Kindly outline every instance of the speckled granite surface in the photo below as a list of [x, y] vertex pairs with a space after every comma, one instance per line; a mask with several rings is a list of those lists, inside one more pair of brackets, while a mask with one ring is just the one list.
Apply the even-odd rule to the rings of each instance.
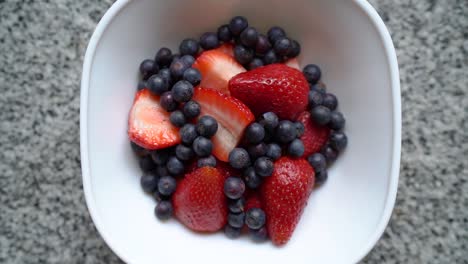
[[[95, 230], [87, 212], [81, 185], [79, 147], [79, 91], [82, 60], [86, 45], [97, 22], [112, 1], [81, 0], [32, 1], [28, 0], [0, 0], [0, 259], [0, 263], [119, 263], [118, 259], [108, 248]], [[373, 0], [372, 2], [384, 19], [392, 33], [398, 55], [401, 72], [403, 107], [403, 148], [399, 191], [395, 209], [391, 222], [379, 243], [365, 259], [364, 263], [468, 263], [468, 16], [468, 1], [464, 0]]]

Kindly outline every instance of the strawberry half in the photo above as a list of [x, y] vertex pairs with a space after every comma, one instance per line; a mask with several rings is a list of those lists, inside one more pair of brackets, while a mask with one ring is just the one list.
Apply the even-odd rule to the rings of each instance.
[[183, 224], [194, 231], [205, 232], [214, 232], [224, 227], [227, 221], [227, 216], [228, 210], [225, 196], [223, 191], [224, 181], [226, 177], [220, 170], [210, 167], [202, 167], [188, 174], [178, 183], [177, 188], [172, 198], [175, 217]]
[[292, 68], [296, 69], [300, 71], [301, 70], [298, 59], [297, 60], [297, 56], [296, 58], [292, 58], [284, 62], [284, 64]]
[[308, 102], [308, 97], [309, 87], [307, 82], [303, 75], [300, 71], [287, 66], [283, 64], [273, 64], [262, 67], [243, 73], [238, 74], [229, 81], [229, 88], [231, 95], [237, 98], [246, 104], [251, 110], [257, 116], [270, 111], [274, 112], [282, 119], [287, 119], [292, 120], [296, 118], [298, 114], [306, 109]]
[[312, 121], [311, 114], [307, 111], [303, 111], [299, 116], [297, 120], [303, 124], [305, 129], [303, 134], [300, 139], [303, 141], [305, 151], [302, 157], [306, 157], [314, 153], [319, 152], [326, 143], [329, 137], [330, 131], [329, 127], [323, 126], [319, 126]]
[[229, 154], [238, 144], [242, 137], [245, 129], [255, 119], [249, 108], [237, 99], [226, 95], [220, 92], [215, 90], [197, 87], [195, 90], [193, 99], [199, 103], [201, 107], [201, 112], [200, 116], [209, 115], [215, 118], [218, 123], [218, 130], [212, 139], [213, 143], [213, 155], [221, 161], [227, 162]]
[[315, 178], [315, 174], [313, 169], [305, 159], [291, 159], [287, 157], [281, 157], [275, 164], [275, 168], [271, 177], [267, 177], [261, 187], [261, 197], [263, 208], [267, 217], [267, 229], [273, 243], [277, 245], [282, 245], [287, 243], [292, 235], [307, 203], [308, 198], [313, 189]]
[[195, 61], [192, 67], [198, 69], [202, 75], [201, 86], [207, 88], [213, 89], [229, 95], [228, 83], [231, 78], [236, 75], [242, 72], [247, 71], [231, 56], [226, 54], [229, 47], [221, 47], [216, 50], [211, 50], [201, 53], [199, 57]]
[[216, 50], [220, 51], [225, 54], [232, 58], [234, 58], [234, 45], [231, 43], [225, 43], [219, 46], [219, 47], [214, 50]]
[[171, 124], [168, 113], [159, 105], [159, 96], [153, 95], [148, 89], [144, 89], [137, 92], [134, 102], [129, 115], [128, 126], [128, 135], [131, 141], [144, 148], [152, 150], [169, 147], [177, 144], [181, 141], [177, 128]]

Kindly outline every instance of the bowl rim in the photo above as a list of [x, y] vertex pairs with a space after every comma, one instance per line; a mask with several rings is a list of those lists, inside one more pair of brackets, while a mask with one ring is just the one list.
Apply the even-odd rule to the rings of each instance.
[[[390, 34], [382, 19], [377, 12], [369, 2], [365, 0], [352, 0], [352, 2], [366, 14], [376, 29], [382, 42], [389, 66], [392, 92], [393, 116], [392, 124], [393, 128], [392, 147], [392, 159], [389, 183], [385, 205], [378, 224], [369, 239], [367, 243], [350, 263], [357, 263], [363, 259], [372, 249], [376, 244], [384, 232], [390, 220], [395, 203], [397, 194], [399, 175], [401, 152], [401, 97], [399, 71], [396, 53]], [[109, 247], [120, 259], [127, 263], [131, 263], [124, 252], [118, 250], [111, 238], [111, 233], [107, 231], [101, 220], [96, 207], [91, 186], [91, 176], [88, 149], [88, 93], [90, 81], [90, 76], [97, 46], [99, 45], [101, 38], [108, 26], [113, 20], [132, 0], [117, 0], [106, 12], [97, 25], [88, 44], [84, 58], [83, 68], [81, 82], [80, 109], [80, 143], [81, 163], [83, 186], [87, 207], [91, 217], [98, 232]]]

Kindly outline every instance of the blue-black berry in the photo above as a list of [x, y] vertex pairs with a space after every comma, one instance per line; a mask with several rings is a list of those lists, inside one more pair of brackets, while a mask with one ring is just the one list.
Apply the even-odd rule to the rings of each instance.
[[197, 162], [197, 166], [198, 168], [205, 167], [216, 167], [217, 163], [216, 159], [213, 155], [209, 155], [208, 157], [199, 158]]
[[232, 38], [232, 35], [230, 30], [229, 29], [229, 25], [225, 24], [227, 25], [223, 25], [218, 28], [217, 33], [218, 39], [225, 42], [229, 42]]
[[258, 175], [263, 177], [267, 177], [272, 175], [274, 169], [274, 165], [271, 159], [267, 157], [261, 157], [257, 159], [254, 164], [255, 171]]
[[246, 186], [250, 188], [251, 189], [255, 189], [259, 187], [262, 181], [262, 177], [259, 176], [255, 171], [254, 167], [248, 167], [244, 172], [244, 178]]
[[234, 49], [234, 55], [236, 59], [240, 64], [245, 65], [249, 64], [253, 59], [255, 54], [254, 54], [253, 50], [242, 45], [236, 45]]
[[143, 80], [140, 80], [138, 83], [137, 87], [137, 91], [143, 90], [143, 89], [147, 88], [147, 82]]
[[172, 52], [169, 48], [163, 47], [161, 49], [160, 48], [156, 54], [155, 59], [155, 60], [157, 64], [161, 67], [164, 67], [169, 66], [172, 60]]
[[185, 168], [184, 163], [175, 156], [173, 156], [169, 158], [166, 165], [168, 172], [172, 175], [176, 176], [180, 175], [184, 172]]
[[255, 48], [258, 40], [258, 33], [256, 29], [252, 27], [248, 27], [242, 31], [240, 35], [240, 41], [244, 46], [252, 48]]
[[232, 200], [230, 199], [228, 202], [228, 207], [230, 212], [235, 213], [240, 213], [244, 211], [245, 201], [245, 200], [242, 196], [241, 198]]
[[269, 49], [265, 54], [263, 58], [264, 65], [274, 64], [275, 63], [279, 62], [279, 58], [278, 57], [273, 49]]
[[293, 122], [292, 122], [288, 120], [284, 120], [280, 121], [276, 131], [276, 139], [281, 143], [286, 143], [290, 142], [295, 139], [297, 134], [296, 129], [296, 127]]
[[173, 60], [169, 68], [171, 75], [174, 80], [178, 80], [182, 78], [184, 73], [190, 66], [185, 62], [181, 59], [179, 58]]
[[179, 47], [179, 50], [181, 55], [189, 55], [194, 56], [197, 54], [199, 47], [199, 45], [197, 41], [193, 39], [184, 39], [181, 43]]
[[206, 157], [210, 155], [212, 151], [213, 147], [211, 140], [201, 136], [200, 136], [196, 138], [193, 143], [193, 149], [196, 155], [200, 157]]
[[304, 153], [305, 149], [302, 140], [298, 139], [294, 139], [289, 145], [287, 151], [288, 149], [288, 154], [292, 157], [293, 157], [297, 158], [302, 156]]
[[244, 194], [245, 190], [245, 184], [241, 178], [237, 177], [229, 177], [225, 180], [224, 185], [224, 193], [228, 198], [233, 199], [239, 199]]
[[301, 51], [301, 47], [299, 43], [295, 40], [291, 40], [291, 45], [289, 51], [287, 55], [289, 58], [293, 58], [298, 56], [299, 55]]
[[335, 150], [340, 152], [344, 150], [346, 147], [348, 142], [346, 134], [345, 134], [342, 132], [338, 132], [334, 131], [336, 132], [332, 132], [329, 139], [330, 144]]
[[246, 18], [242, 16], [237, 16], [233, 18], [232, 18], [229, 24], [229, 28], [231, 33], [235, 36], [239, 36], [244, 29], [248, 27], [248, 22]]
[[146, 149], [131, 141], [130, 144], [131, 147], [133, 152], [134, 152], [137, 156], [142, 157], [148, 154], [148, 151]]
[[188, 101], [188, 102], [184, 104], [183, 111], [184, 114], [187, 119], [191, 119], [196, 117], [200, 114], [201, 110], [200, 104], [195, 101]]
[[180, 80], [182, 81], [178, 81], [173, 87], [172, 90], [173, 96], [175, 101], [180, 102], [187, 102], [192, 98], [194, 91], [193, 85], [187, 81], [183, 80]]
[[247, 128], [245, 134], [246, 134], [246, 138], [249, 142], [253, 144], [257, 144], [261, 142], [264, 139], [265, 135], [265, 130], [263, 126], [261, 124], [257, 123], [251, 123]]
[[248, 148], [248, 152], [252, 160], [254, 160], [258, 158], [259, 157], [264, 156], [266, 155], [267, 147], [265, 143], [262, 142], [254, 145], [250, 145]]
[[177, 186], [176, 180], [172, 177], [168, 176], [164, 176], [160, 178], [158, 184], [158, 189], [159, 193], [166, 196], [170, 196], [176, 189], [176, 184]]
[[277, 26], [274, 26], [269, 29], [267, 34], [269, 39], [271, 43], [275, 43], [277, 39], [284, 37], [286, 37], [286, 33], [285, 32], [282, 28]]
[[333, 111], [330, 115], [330, 121], [328, 124], [328, 125], [331, 129], [336, 130], [338, 131], [343, 129], [345, 125], [345, 119], [342, 113], [341, 112]]
[[187, 66], [187, 67], [191, 67], [194, 62], [195, 62], [195, 58], [193, 56], [189, 55], [185, 55], [181, 57], [180, 60], [184, 62]]
[[163, 93], [160, 98], [160, 103], [161, 107], [167, 111], [167, 112], [171, 112], [177, 109], [178, 104], [174, 99], [172, 92], [168, 91], [168, 92]]
[[158, 95], [160, 95], [169, 90], [169, 83], [162, 77], [158, 74], [156, 74], [152, 76], [147, 80], [147, 85], [150, 91], [155, 94]]
[[296, 136], [299, 138], [304, 134], [305, 130], [304, 124], [301, 122], [295, 122], [294, 124], [296, 128]]
[[307, 81], [312, 84], [315, 84], [320, 80], [321, 76], [321, 71], [319, 67], [317, 65], [313, 64], [309, 64], [305, 66], [303, 70], [303, 73]]
[[266, 156], [272, 159], [272, 160], [276, 160], [280, 158], [282, 153], [282, 149], [281, 149], [280, 145], [279, 145], [275, 143], [271, 143], [267, 145], [266, 150]]
[[289, 39], [285, 37], [277, 39], [274, 43], [274, 49], [276, 54], [280, 56], [286, 56], [289, 52], [291, 48], [291, 43], [290, 39]]
[[233, 168], [238, 169], [242, 169], [248, 167], [250, 164], [250, 158], [248, 153], [245, 149], [241, 148], [235, 148], [230, 152], [229, 157], [229, 163]]
[[326, 93], [323, 97], [323, 101], [322, 105], [326, 107], [332, 111], [336, 109], [338, 105], [338, 101], [335, 95], [330, 93]]
[[166, 80], [169, 85], [173, 84], [172, 83], [172, 78], [171, 74], [170, 69], [166, 68], [162, 69], [158, 72], [158, 74], [159, 76]]
[[267, 131], [272, 131], [277, 127], [279, 123], [279, 119], [277, 115], [273, 112], [267, 112], [263, 114], [262, 114], [259, 119], [259, 123], [262, 124]]
[[181, 141], [185, 144], [190, 146], [198, 135], [196, 131], [195, 125], [191, 124], [186, 124], [180, 129], [179, 133], [181, 137]]
[[226, 225], [224, 229], [224, 232], [227, 237], [233, 239], [238, 238], [241, 234], [241, 228], [236, 228], [229, 225]]
[[146, 79], [150, 77], [154, 73], [158, 71], [158, 67], [154, 60], [147, 59], [143, 61], [142, 61], [139, 68], [140, 72], [144, 79]]
[[187, 81], [193, 85], [194, 86], [198, 86], [196, 85], [200, 84], [201, 80], [202, 77], [200, 72], [196, 69], [192, 68], [188, 68], [184, 73], [183, 75], [183, 79]]
[[313, 108], [317, 106], [322, 105], [323, 101], [323, 93], [322, 93], [318, 91], [313, 89], [314, 90], [310, 90], [308, 94], [308, 99], [309, 105], [312, 109]]
[[153, 160], [155, 164], [160, 165], [165, 165], [170, 155], [170, 153], [169, 149], [162, 149], [160, 150], [156, 150], [151, 153], [152, 160]]
[[322, 185], [328, 178], [328, 173], [326, 169], [324, 169], [322, 170], [316, 171], [315, 176], [315, 185], [318, 186]]
[[262, 55], [272, 48], [271, 44], [267, 37], [265, 35], [259, 34], [255, 48], [255, 52], [260, 55]]
[[198, 121], [196, 125], [197, 133], [201, 136], [209, 138], [215, 135], [218, 129], [218, 122], [213, 117], [206, 115], [201, 117]]
[[205, 32], [200, 38], [200, 45], [203, 49], [208, 50], [216, 48], [220, 45], [218, 37], [216, 33], [212, 32]]
[[268, 238], [268, 234], [267, 230], [265, 226], [264, 226], [259, 229], [249, 229], [249, 234], [252, 240], [256, 242], [263, 242], [267, 240]]
[[175, 154], [178, 159], [183, 161], [187, 161], [193, 158], [195, 155], [192, 149], [192, 148], [186, 146], [182, 144], [179, 144], [175, 149]]
[[170, 121], [173, 125], [177, 127], [181, 127], [185, 125], [186, 123], [186, 119], [184, 115], [181, 110], [176, 110], [170, 114]]
[[266, 217], [265, 213], [262, 209], [258, 208], [250, 208], [246, 213], [245, 222], [248, 227], [255, 230], [259, 229], [264, 226], [266, 221]]
[[322, 126], [326, 125], [330, 122], [331, 118], [331, 111], [327, 107], [321, 106], [316, 106], [318, 107], [314, 107], [311, 111], [311, 117], [313, 121], [317, 124]]
[[140, 168], [143, 170], [141, 171], [147, 172], [153, 170], [156, 166], [152, 160], [150, 156], [145, 156], [141, 158], [140, 158], [139, 162]]
[[143, 190], [148, 193], [155, 191], [158, 185], [158, 177], [157, 177], [152, 174], [144, 174], [140, 179], [140, 184]]
[[262, 60], [263, 59], [258, 58], [254, 58], [249, 64], [248, 66], [248, 70], [252, 70], [257, 68], [260, 67], [264, 66], [264, 64]]
[[327, 143], [326, 147], [325, 145], [321, 151], [321, 152], [325, 157], [327, 161], [327, 165], [333, 164], [332, 163], [336, 160], [338, 156], [338, 152], [329, 145]]
[[241, 212], [239, 213], [229, 213], [228, 216], [228, 224], [233, 227], [238, 228], [242, 228], [244, 224], [245, 220], [245, 213]]
[[155, 208], [155, 213], [156, 217], [160, 220], [166, 220], [170, 219], [173, 213], [173, 209], [172, 205], [170, 201], [162, 200], [157, 204], [157, 205]]
[[307, 160], [312, 167], [313, 167], [315, 171], [320, 171], [326, 169], [327, 163], [326, 159], [324, 155], [320, 153], [314, 153], [307, 157]]

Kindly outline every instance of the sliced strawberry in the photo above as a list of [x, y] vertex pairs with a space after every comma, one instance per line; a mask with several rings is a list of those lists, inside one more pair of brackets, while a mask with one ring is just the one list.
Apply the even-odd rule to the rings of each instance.
[[301, 70], [298, 59], [297, 60], [297, 56], [296, 58], [292, 58], [284, 62], [284, 64], [292, 68], [299, 70]]
[[209, 115], [215, 118], [218, 123], [218, 130], [212, 139], [213, 141], [213, 155], [221, 161], [227, 162], [229, 154], [238, 144], [241, 139], [245, 129], [255, 118], [249, 108], [240, 101], [235, 98], [225, 95], [218, 91], [204, 88], [196, 88], [194, 93], [193, 100], [197, 101], [201, 106], [201, 112], [200, 116]]
[[326, 143], [328, 139], [330, 131], [329, 127], [319, 126], [312, 121], [311, 114], [307, 111], [303, 111], [299, 116], [297, 120], [303, 124], [305, 129], [304, 133], [301, 137], [305, 149], [303, 157], [306, 157], [314, 153], [319, 152]]
[[201, 85], [203, 87], [213, 89], [229, 95], [228, 83], [231, 78], [236, 75], [242, 72], [246, 71], [241, 65], [236, 62], [234, 58], [229, 55], [225, 54], [225, 49], [222, 50], [211, 50], [201, 53], [194, 63], [192, 67], [199, 70], [202, 76]]
[[134, 102], [129, 115], [128, 126], [128, 135], [131, 141], [146, 149], [154, 150], [169, 147], [177, 144], [181, 141], [177, 128], [171, 124], [169, 117], [169, 113], [162, 108], [159, 103], [159, 96], [152, 95], [148, 89], [144, 89], [137, 92]]
[[234, 45], [231, 43], [225, 43], [223, 44], [214, 50], [222, 51], [221, 52], [231, 57], [232, 58], [234, 58]]
[[282, 64], [272, 64], [266, 66], [260, 67], [250, 71], [238, 74], [229, 81], [229, 89], [232, 96], [237, 98], [247, 105], [252, 111], [257, 116], [270, 111], [274, 112], [282, 119], [294, 120], [299, 114], [306, 109], [308, 102], [308, 98], [309, 86], [302, 72]]

